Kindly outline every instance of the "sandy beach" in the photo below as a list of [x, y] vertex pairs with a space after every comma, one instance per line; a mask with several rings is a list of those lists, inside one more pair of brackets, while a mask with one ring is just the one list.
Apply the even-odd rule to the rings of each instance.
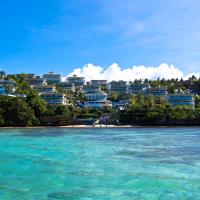
[[0, 129], [36, 129], [55, 128], [78, 128], [82, 129], [89, 128], [97, 128], [99, 129], [104, 128], [102, 129], [111, 128], [142, 128], [172, 128], [176, 127], [181, 128], [186, 128], [193, 127], [200, 128], [200, 126], [177, 126], [173, 125], [167, 126], [149, 126], [129, 125], [118, 125], [120, 126], [112, 125], [95, 125], [96, 126], [90, 125], [69, 125], [65, 126], [33, 126], [15, 127], [0, 127]]
[[65, 126], [32, 126], [16, 127], [0, 127], [0, 129], [5, 129], [9, 128], [13, 129], [18, 128], [30, 128], [30, 129], [34, 128], [38, 129], [36, 128], [127, 128], [140, 127], [140, 126], [124, 125], [117, 126], [115, 125], [100, 125], [102, 126], [98, 125], [94, 125], [96, 126], [90, 125], [69, 125]]
[[70, 125], [68, 126], [59, 126], [57, 127], [66, 128], [128, 128], [137, 127], [139, 126], [126, 125], [122, 125], [118, 126], [114, 125], [106, 125], [108, 126], [104, 125], [94, 125], [96, 126], [90, 125]]

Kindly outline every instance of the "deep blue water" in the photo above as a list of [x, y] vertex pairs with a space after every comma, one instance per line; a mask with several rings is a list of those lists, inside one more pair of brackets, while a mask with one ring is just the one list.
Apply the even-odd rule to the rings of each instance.
[[103, 129], [83, 129], [47, 128], [45, 129], [0, 129], [0, 200], [110, 200], [187, 200], [200, 200], [200, 128], [135, 128]]

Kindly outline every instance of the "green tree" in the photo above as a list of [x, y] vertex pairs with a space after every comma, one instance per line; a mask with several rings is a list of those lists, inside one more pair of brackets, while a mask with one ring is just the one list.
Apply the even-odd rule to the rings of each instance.
[[38, 92], [37, 92], [33, 90], [29, 90], [29, 92], [28, 92], [26, 100], [29, 106], [31, 107], [34, 112], [35, 115], [39, 120], [41, 116], [46, 110], [47, 108], [47, 105], [45, 101], [39, 96]]
[[3, 126], [5, 122], [4, 113], [4, 111], [1, 107], [0, 110], [0, 126]]
[[200, 96], [196, 95], [198, 96], [195, 96], [195, 108], [200, 108]]
[[75, 116], [75, 111], [72, 106], [59, 105], [61, 106], [57, 106], [55, 110], [55, 114], [58, 121], [58, 125], [67, 125], [69, 124], [74, 120]]
[[3, 112], [4, 120], [4, 125], [7, 126], [21, 126], [38, 125], [39, 122], [35, 116], [33, 111], [26, 102], [22, 98], [16, 97], [15, 98], [11, 97], [3, 96], [5, 97], [0, 97], [0, 107], [2, 114]]
[[110, 95], [109, 100], [114, 101], [118, 101], [119, 99], [119, 94], [117, 92], [113, 91]]
[[17, 86], [16, 93], [19, 94], [25, 94], [25, 95], [29, 94], [29, 93], [32, 89], [29, 83], [22, 80], [18, 80], [17, 82]]

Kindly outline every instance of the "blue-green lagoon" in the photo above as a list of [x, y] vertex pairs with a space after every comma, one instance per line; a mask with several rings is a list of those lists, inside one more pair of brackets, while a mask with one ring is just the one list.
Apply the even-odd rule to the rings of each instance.
[[128, 128], [98, 129], [42, 128], [40, 129], [0, 129], [0, 199], [5, 200], [147, 200], [200, 200], [200, 128]]

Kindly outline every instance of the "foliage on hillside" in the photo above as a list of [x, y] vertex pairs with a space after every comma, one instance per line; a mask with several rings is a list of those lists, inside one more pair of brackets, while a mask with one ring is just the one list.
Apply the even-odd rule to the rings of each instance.
[[[18, 97], [0, 96], [0, 126], [19, 126], [52, 125], [67, 125], [73, 123], [73, 120], [77, 118], [99, 118], [104, 115], [108, 115], [118, 120], [123, 124], [145, 124], [149, 125], [158, 124], [200, 124], [200, 97], [196, 94], [195, 98], [195, 110], [184, 106], [171, 107], [165, 99], [153, 97], [145, 97], [141, 94], [136, 96], [132, 95], [129, 98], [130, 103], [125, 109], [121, 111], [115, 108], [93, 109], [86, 108], [84, 109], [77, 106], [76, 102], [85, 100], [84, 94], [79, 92], [69, 92], [65, 91], [61, 88], [57, 88], [58, 91], [65, 93], [69, 101], [69, 105], [52, 106], [48, 106], [38, 93], [32, 89], [30, 85], [26, 80], [23, 74], [17, 78], [13, 75], [7, 75], [1, 74], [2, 78], [16, 81], [16, 94], [27, 95], [22, 97]], [[200, 94], [200, 80], [193, 76], [187, 80], [181, 80], [176, 79], [168, 80], [160, 79], [152, 81], [144, 80], [152, 86], [163, 86], [167, 87], [169, 93], [173, 93], [178, 89], [182, 91], [192, 90], [197, 94]], [[124, 98], [120, 97], [116, 92], [112, 92], [108, 98], [114, 102]], [[135, 80], [135, 82], [139, 82], [141, 80]]]

